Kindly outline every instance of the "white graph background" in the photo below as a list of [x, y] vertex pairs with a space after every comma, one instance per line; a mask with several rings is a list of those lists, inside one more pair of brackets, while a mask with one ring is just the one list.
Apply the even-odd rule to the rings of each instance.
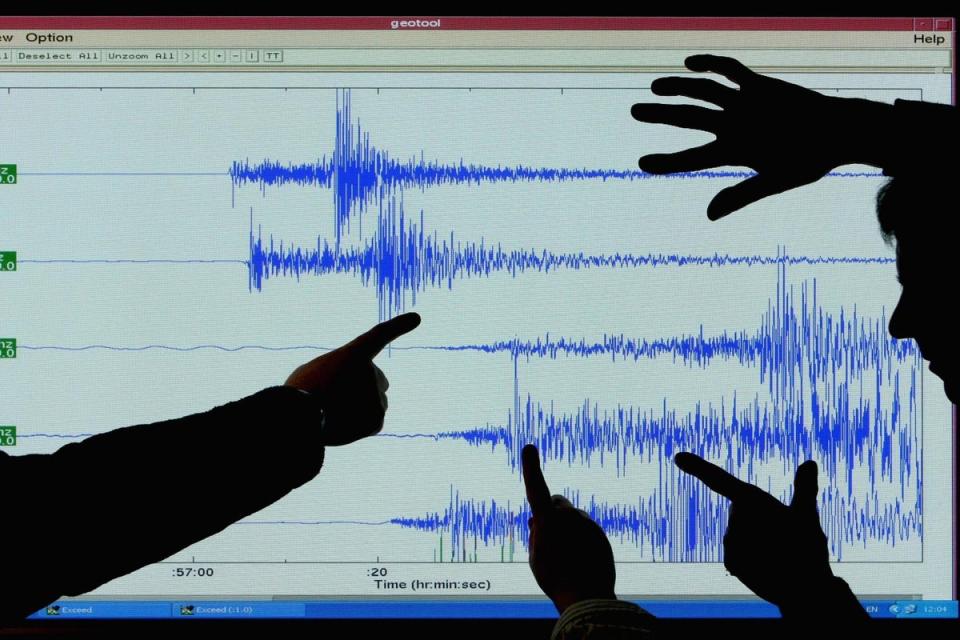
[[[725, 501], [693, 489], [671, 465], [672, 451], [692, 449], [788, 500], [794, 467], [810, 454], [820, 464], [821, 515], [838, 572], [862, 594], [912, 593], [949, 598], [949, 412], [942, 389], [911, 348], [891, 342], [884, 327], [898, 295], [891, 249], [882, 242], [873, 214], [873, 198], [883, 179], [874, 168], [851, 167], [803, 189], [758, 203], [719, 223], [708, 223], [704, 213], [712, 194], [742, 178], [721, 173], [652, 179], [636, 172], [637, 157], [705, 143], [708, 134], [637, 123], [628, 115], [632, 102], [653, 100], [647, 75], [592, 75], [21, 74], [0, 76], [0, 162], [18, 164], [19, 184], [0, 187], [0, 249], [18, 251], [18, 271], [0, 274], [0, 335], [18, 338], [18, 358], [0, 363], [3, 394], [0, 423], [18, 426], [16, 453], [48, 452], [87, 434], [194, 413], [282, 382], [293, 368], [404, 308], [421, 313], [424, 324], [377, 359], [392, 381], [384, 435], [328, 452], [319, 477], [267, 509], [169, 559], [218, 568], [213, 577], [186, 585], [160, 564], [104, 585], [100, 595], [378, 594], [366, 572], [368, 566], [390, 566], [393, 577], [488, 577], [495, 595], [538, 595], [525, 563], [523, 492], [514, 457], [526, 434], [553, 447], [544, 470], [554, 492], [572, 492], [607, 528], [620, 563], [618, 591], [628, 594], [745, 594], [719, 561]], [[440, 280], [396, 281], [383, 260], [343, 272], [267, 273], [260, 290], [249, 281], [258, 268], [251, 242], [313, 249], [336, 238], [335, 190], [325, 185], [240, 183], [229, 174], [233, 162], [332, 165], [337, 135], [336, 116], [350, 104], [348, 127], [369, 134], [369, 146], [403, 164], [460, 167], [473, 179], [394, 185], [384, 169], [362, 216], [353, 200], [339, 250], [346, 256], [381, 238], [377, 220], [416, 225], [434, 243], [467, 260], [471, 244], [504, 251], [481, 271], [448, 273], [422, 253], [396, 258]], [[808, 379], [812, 358], [838, 355], [801, 338], [794, 384], [771, 392], [785, 365], [761, 366], [760, 341], [791, 342], [775, 321], [778, 312], [856, 324], [858, 337], [900, 354], [882, 362], [899, 378], [877, 377], [875, 368]], [[897, 97], [948, 101], [934, 76], [792, 75], [789, 79], [824, 91], [890, 101]], [[868, 419], [868, 441], [838, 454], [837, 443], [852, 434], [851, 411], [865, 403], [888, 418], [896, 399], [903, 407], [899, 421]], [[580, 421], [582, 431], [524, 423], [527, 401], [549, 418]], [[815, 389], [834, 421], [816, 436], [811, 401]], [[808, 435], [808, 449], [760, 443], [792, 432]], [[692, 515], [721, 529], [686, 537]], [[487, 520], [458, 521], [469, 506], [494, 512]], [[653, 356], [629, 351], [642, 344], [667, 345]], [[183, 464], [219, 464], [192, 458], [186, 441]], [[519, 255], [525, 269], [501, 268]], [[767, 413], [771, 423], [756, 425], [749, 418]], [[714, 414], [716, 429], [694, 420]], [[558, 178], [544, 169], [576, 170]]]

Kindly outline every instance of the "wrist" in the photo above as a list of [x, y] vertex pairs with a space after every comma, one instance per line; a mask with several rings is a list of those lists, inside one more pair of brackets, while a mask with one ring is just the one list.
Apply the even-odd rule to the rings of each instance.
[[858, 98], [833, 98], [836, 108], [824, 118], [834, 126], [828, 134], [835, 139], [832, 141], [837, 160], [837, 166], [848, 164], [864, 164], [877, 167], [885, 167], [889, 158], [891, 147], [891, 138], [898, 138], [894, 116], [894, 105]]
[[307, 390], [291, 384], [283, 384], [281, 388], [290, 390], [290, 395], [303, 405], [303, 409], [310, 420], [319, 421], [319, 430], [322, 433], [326, 424], [326, 404], [322, 396], [316, 392]]
[[319, 402], [323, 402], [325, 399], [325, 394], [320, 389], [314, 388], [309, 388], [288, 379], [282, 386], [286, 388], [294, 389], [304, 396]]
[[785, 619], [809, 619], [812, 605], [816, 605], [819, 618], [867, 618], [868, 616], [848, 585], [842, 578], [831, 576], [813, 581], [803, 582], [802, 589], [791, 595], [778, 605], [781, 615]]

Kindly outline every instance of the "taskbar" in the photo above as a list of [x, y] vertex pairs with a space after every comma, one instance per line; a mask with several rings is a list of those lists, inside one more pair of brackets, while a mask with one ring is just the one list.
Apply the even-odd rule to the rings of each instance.
[[[256, 619], [501, 619], [549, 619], [558, 616], [554, 607], [548, 600], [483, 600], [218, 600], [86, 601], [80, 600], [58, 601], [31, 615], [28, 619]], [[742, 619], [777, 618], [781, 615], [775, 606], [763, 601], [683, 600], [631, 600], [658, 618], [688, 619], [709, 618]], [[865, 600], [861, 602], [872, 618], [892, 618], [943, 619], [958, 618], [958, 600]], [[817, 605], [813, 602], [810, 610], [815, 612]]]

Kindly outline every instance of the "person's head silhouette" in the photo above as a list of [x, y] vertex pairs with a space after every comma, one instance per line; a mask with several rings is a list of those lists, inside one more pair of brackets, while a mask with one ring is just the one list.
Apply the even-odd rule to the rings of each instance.
[[930, 371], [942, 379], [947, 396], [954, 403], [960, 402], [960, 367], [954, 306], [956, 294], [956, 247], [945, 218], [953, 215], [948, 178], [939, 179], [929, 176], [902, 175], [894, 178], [883, 186], [877, 195], [877, 213], [883, 235], [890, 241], [895, 240], [898, 276], [902, 286], [901, 296], [889, 322], [889, 331], [893, 337], [901, 339], [914, 338], [924, 359], [930, 362]]

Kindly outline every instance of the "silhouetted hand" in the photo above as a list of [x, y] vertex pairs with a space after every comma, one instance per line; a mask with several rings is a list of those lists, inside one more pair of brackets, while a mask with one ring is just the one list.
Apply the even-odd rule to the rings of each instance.
[[389, 342], [411, 331], [421, 323], [420, 315], [409, 312], [379, 324], [350, 342], [297, 368], [289, 377], [285, 384], [317, 395], [323, 403], [325, 412], [324, 443], [330, 445], [344, 445], [377, 433], [382, 429], [384, 416], [388, 405], [386, 393], [389, 386], [386, 375], [371, 361]]
[[537, 448], [528, 444], [522, 451], [523, 476], [532, 516], [528, 522], [530, 529], [529, 562], [538, 585], [554, 603], [560, 613], [576, 602], [593, 598], [616, 599], [614, 592], [616, 574], [612, 548], [602, 528], [591, 519], [587, 513], [574, 507], [565, 497], [558, 495], [551, 496], [540, 467]]
[[677, 453], [674, 461], [680, 469], [698, 478], [712, 490], [731, 500], [728, 525], [724, 538], [724, 567], [756, 594], [779, 607], [784, 614], [802, 611], [807, 616], [806, 606], [816, 600], [821, 608], [830, 604], [832, 614], [864, 619], [867, 615], [843, 583], [839, 585], [830, 568], [827, 539], [821, 527], [817, 510], [817, 464], [806, 460], [795, 472], [794, 495], [790, 505], [785, 505], [768, 493], [755, 486], [739, 480], [721, 468], [691, 453]]
[[723, 166], [745, 166], [755, 170], [756, 175], [718, 193], [708, 206], [708, 218], [715, 220], [765, 197], [816, 181], [835, 167], [859, 160], [847, 156], [849, 139], [858, 119], [862, 118], [864, 102], [828, 96], [781, 80], [757, 74], [735, 59], [710, 55], [693, 55], [684, 62], [691, 71], [719, 73], [740, 87], [735, 89], [710, 79], [681, 77], [659, 78], [652, 83], [652, 92], [662, 96], [681, 96], [709, 102], [721, 108], [715, 109], [696, 106], [641, 103], [632, 106], [632, 115], [636, 120], [707, 131], [716, 135], [716, 140], [702, 146], [670, 154], [654, 154], [641, 157], [639, 167], [648, 173], [661, 174], [698, 171]]

